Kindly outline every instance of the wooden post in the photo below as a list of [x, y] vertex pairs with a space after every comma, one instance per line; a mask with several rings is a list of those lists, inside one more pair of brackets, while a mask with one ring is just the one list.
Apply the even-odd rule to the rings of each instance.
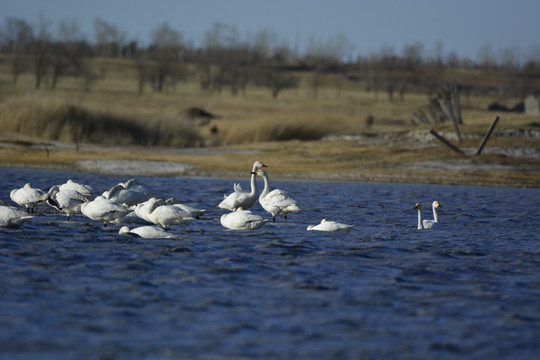
[[491, 135], [496, 125], [499, 120], [499, 116], [496, 116], [493, 121], [482, 141], [478, 149], [477, 150], [476, 155], [480, 155], [487, 141]]
[[462, 151], [451, 143], [445, 138], [441, 135], [437, 133], [434, 129], [431, 129], [430, 132], [433, 135], [442, 142], [454, 151], [460, 154], [461, 155], [465, 155]]
[[458, 84], [454, 83], [453, 82], [452, 89], [452, 95], [454, 106], [455, 111], [458, 123], [459, 124], [463, 124], [461, 113]]

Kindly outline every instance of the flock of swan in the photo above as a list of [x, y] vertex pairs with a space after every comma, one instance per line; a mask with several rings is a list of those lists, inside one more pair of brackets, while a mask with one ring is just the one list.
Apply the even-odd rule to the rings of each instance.
[[[204, 215], [206, 209], [199, 209], [180, 203], [174, 198], [164, 199], [156, 194], [155, 190], [133, 179], [117, 184], [101, 195], [94, 197], [93, 188], [89, 185], [77, 183], [71, 179], [60, 185], [54, 185], [46, 192], [27, 184], [10, 192], [10, 199], [24, 209], [8, 206], [0, 199], [0, 227], [15, 227], [23, 224], [33, 218], [33, 214], [37, 207], [47, 204], [58, 211], [65, 214], [68, 220], [75, 214], [82, 214], [92, 220], [103, 223], [105, 227], [109, 223], [122, 224], [118, 234], [136, 236], [146, 238], [171, 238], [176, 236], [167, 231], [169, 227], [199, 218]], [[249, 192], [243, 190], [239, 184], [234, 184], [232, 193], [224, 196], [218, 207], [227, 211], [220, 219], [221, 226], [231, 230], [256, 230], [270, 221], [248, 210], [258, 201], [262, 208], [270, 214], [275, 224], [277, 216], [282, 216], [287, 223], [287, 214], [300, 211], [296, 202], [286, 191], [279, 189], [270, 190], [269, 177], [265, 170], [267, 166], [260, 161], [255, 161], [251, 173], [251, 188]], [[307, 226], [307, 230], [330, 231], [349, 231], [353, 226], [323, 219], [319, 224]], [[439, 223], [436, 209], [441, 206], [436, 200], [433, 204], [433, 220], [422, 220], [419, 203], [415, 207], [418, 212], [418, 229], [435, 229]], [[256, 177], [261, 177], [264, 182], [264, 189], [257, 195]], [[130, 225], [136, 224], [141, 226], [130, 229]]]

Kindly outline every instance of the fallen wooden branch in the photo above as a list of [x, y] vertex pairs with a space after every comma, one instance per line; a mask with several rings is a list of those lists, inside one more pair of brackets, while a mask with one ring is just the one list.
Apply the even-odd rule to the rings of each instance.
[[461, 155], [465, 155], [459, 148], [455, 146], [445, 138], [441, 135], [437, 133], [434, 129], [431, 129], [430, 132], [433, 135], [442, 142], [454, 151], [460, 154]]
[[480, 155], [487, 141], [491, 135], [496, 125], [499, 120], [499, 116], [496, 116], [493, 121], [491, 125], [483, 139], [478, 149], [477, 150], [476, 155]]

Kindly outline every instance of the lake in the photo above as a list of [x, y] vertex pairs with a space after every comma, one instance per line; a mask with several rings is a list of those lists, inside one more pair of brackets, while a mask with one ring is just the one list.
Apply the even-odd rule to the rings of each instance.
[[[287, 190], [303, 211], [289, 214], [287, 224], [281, 216], [256, 231], [240, 232], [224, 229], [218, 220], [224, 211], [216, 206], [237, 181], [249, 189], [249, 170], [244, 180], [177, 177], [136, 177], [166, 197], [174, 196], [185, 204], [206, 209], [205, 217], [169, 229], [178, 239], [143, 239], [118, 235], [120, 225], [96, 223], [82, 215], [73, 215], [70, 221], [50, 207], [43, 207], [31, 221], [16, 229], [0, 229], [0, 359], [386, 359], [519, 359], [540, 359], [540, 189], [534, 189], [340, 182], [272, 181], [272, 170], [268, 168], [271, 187]], [[9, 192], [28, 183], [45, 190], [68, 179], [91, 185], [97, 194], [130, 177], [0, 168], [0, 198], [10, 205]], [[430, 203], [438, 199], [441, 229], [418, 231], [415, 203], [422, 203], [424, 218], [431, 218]], [[307, 225], [319, 223], [322, 218], [355, 225], [349, 233], [306, 232]], [[267, 218], [272, 218], [257, 204], [250, 210]]]

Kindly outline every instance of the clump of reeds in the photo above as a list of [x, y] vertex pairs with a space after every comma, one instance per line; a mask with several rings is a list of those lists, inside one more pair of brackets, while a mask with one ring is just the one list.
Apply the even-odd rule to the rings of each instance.
[[320, 140], [325, 136], [331, 133], [335, 130], [336, 126], [335, 122], [329, 121], [326, 119], [319, 119], [315, 120], [302, 118], [291, 119], [263, 119], [253, 120], [245, 120], [241, 122], [231, 123], [223, 132], [223, 140], [229, 143], [248, 143], [295, 140], [308, 141]]
[[26, 100], [14, 100], [1, 105], [0, 125], [4, 131], [11, 131], [45, 140], [81, 143], [112, 145], [129, 145], [175, 147], [186, 147], [198, 145], [202, 139], [196, 130], [186, 126], [180, 121], [149, 120], [133, 119], [104, 112], [98, 112], [89, 110], [77, 105], [63, 103]]

